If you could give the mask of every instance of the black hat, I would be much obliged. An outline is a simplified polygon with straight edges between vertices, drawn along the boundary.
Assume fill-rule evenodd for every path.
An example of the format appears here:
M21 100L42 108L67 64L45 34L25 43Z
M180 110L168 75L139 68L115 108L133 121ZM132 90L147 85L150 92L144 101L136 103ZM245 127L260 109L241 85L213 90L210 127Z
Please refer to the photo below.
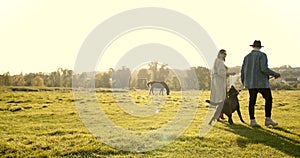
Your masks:
M255 40L252 45L249 46L258 47L265 47L261 45L261 41L259 40Z

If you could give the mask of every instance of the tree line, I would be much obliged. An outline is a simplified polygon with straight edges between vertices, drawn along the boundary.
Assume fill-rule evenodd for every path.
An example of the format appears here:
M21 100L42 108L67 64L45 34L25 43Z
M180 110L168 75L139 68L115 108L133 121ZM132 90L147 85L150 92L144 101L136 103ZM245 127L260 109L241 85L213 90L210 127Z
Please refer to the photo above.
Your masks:
M120 69L116 69L111 68L107 71L102 72L98 71L94 72L87 72L77 73L72 70L60 68L55 71L48 73L29 73L25 74L21 73L16 75L10 75L9 71L0 76L0 86L25 86L48 87L70 87L74 86L81 87L88 87L95 86L95 88L127 88L146 89L146 83L150 81L165 81L169 85L170 89L175 90L180 90L182 86L183 86L189 89L195 89L195 87L199 87L199 89L210 89L210 72L208 68L202 67L192 67L187 70L176 70L168 68L166 64L159 64L156 62L151 62L145 67L137 70L133 72L128 68L124 66ZM194 72L195 76L196 75L198 82L192 81L189 76Z
M210 72L208 68L199 66L184 70L170 69L167 64L160 64L157 62L152 62L147 65L139 69L132 72L130 69L125 66L119 69L115 69L111 68L107 71L101 72L100 71L94 72L88 72L76 73L72 70L59 68L55 71L46 73L34 73L11 75L8 71L0 76L0 86L24 86L47 87L73 87L71 86L84 87L107 88L126 88L147 89L146 83L150 81L165 81L171 90L181 90L182 86L186 89L196 89L195 87L201 90L209 90L211 82L210 79ZM300 68L293 68L290 66L283 66L278 68L274 68L274 70L280 72L282 76L299 78L300 74ZM271 80L272 89L291 89L296 88L285 84L279 83L275 80ZM239 73L240 71L240 67L231 67L228 71ZM243 87L238 76L234 84L239 88ZM190 76L195 75L195 78Z

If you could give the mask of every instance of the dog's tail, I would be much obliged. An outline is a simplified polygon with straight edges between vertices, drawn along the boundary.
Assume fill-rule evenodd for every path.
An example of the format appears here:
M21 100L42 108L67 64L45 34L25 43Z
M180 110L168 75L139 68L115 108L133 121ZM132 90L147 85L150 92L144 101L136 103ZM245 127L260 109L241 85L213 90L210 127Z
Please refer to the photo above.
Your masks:
M209 100L206 100L204 101L212 105L219 105L220 103L213 102Z

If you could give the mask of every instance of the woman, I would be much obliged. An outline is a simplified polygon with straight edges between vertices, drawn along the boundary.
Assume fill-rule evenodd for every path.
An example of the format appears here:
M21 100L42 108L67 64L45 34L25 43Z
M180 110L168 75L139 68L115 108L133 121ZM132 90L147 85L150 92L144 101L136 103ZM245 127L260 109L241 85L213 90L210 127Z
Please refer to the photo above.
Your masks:
M224 119L224 117L222 113L221 113L226 96L227 88L227 76L231 75L235 75L235 73L228 73L227 71L228 69L224 62L227 55L226 52L226 50L222 49L218 52L218 55L216 59L215 60L212 75L211 91L210 102L217 106L217 109L213 117L209 123L210 125L213 120L217 119L219 120Z

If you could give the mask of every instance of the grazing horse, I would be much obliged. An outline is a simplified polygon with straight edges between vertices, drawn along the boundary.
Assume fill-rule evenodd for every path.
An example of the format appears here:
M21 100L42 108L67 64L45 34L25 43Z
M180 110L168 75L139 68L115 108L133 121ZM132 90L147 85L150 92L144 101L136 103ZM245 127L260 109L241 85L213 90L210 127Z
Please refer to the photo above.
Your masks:
M154 94L153 89L154 91L154 87L155 88L161 89L160 90L159 94L163 95L164 88L165 90L166 88L166 92L168 96L170 92L170 90L168 86L165 82L152 81L147 83L147 87L151 89L149 89L149 94L152 94L150 93Z

